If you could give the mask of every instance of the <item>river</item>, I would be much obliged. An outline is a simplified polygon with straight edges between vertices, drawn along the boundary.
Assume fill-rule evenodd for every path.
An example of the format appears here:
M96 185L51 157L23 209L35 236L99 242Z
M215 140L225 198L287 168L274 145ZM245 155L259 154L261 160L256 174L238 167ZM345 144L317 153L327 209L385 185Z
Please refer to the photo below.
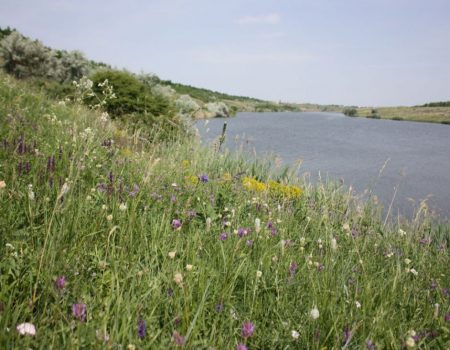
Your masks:
M281 157L283 163L293 165L298 159L302 160L299 176L310 174L311 181L315 182L321 179L343 180L346 186L351 186L359 193L371 187L386 209L392 201L392 213L411 217L421 200L427 199L428 206L444 219L450 218L450 126L438 124L347 117L339 113L294 113L285 113L238 113L237 117L224 119L220 118L198 121L196 125L204 142L208 142L221 134L224 122L228 123L225 146L231 149L242 147L263 157L268 155Z

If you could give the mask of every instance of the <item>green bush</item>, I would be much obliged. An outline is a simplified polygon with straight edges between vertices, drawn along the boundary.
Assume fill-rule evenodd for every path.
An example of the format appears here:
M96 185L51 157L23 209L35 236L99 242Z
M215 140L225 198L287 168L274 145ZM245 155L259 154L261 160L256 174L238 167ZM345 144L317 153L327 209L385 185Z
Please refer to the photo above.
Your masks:
M102 90L101 84L107 79L109 83L113 87L116 98L111 100L107 101L105 108L112 117L118 117L129 114L140 114L153 116L166 115L171 114L171 102L162 96L154 95L149 88L132 75L124 71L108 70L103 70L94 74L91 78L94 84L93 91L97 94L101 94Z
M345 110L344 108L343 114L347 116L354 117L352 116L357 116L357 110L354 108L346 108Z

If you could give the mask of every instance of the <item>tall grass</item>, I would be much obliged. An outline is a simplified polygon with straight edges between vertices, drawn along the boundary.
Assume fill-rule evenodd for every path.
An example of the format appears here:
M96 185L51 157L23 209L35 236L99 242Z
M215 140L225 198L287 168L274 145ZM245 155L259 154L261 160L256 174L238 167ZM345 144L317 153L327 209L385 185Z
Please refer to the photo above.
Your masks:
M428 349L450 348L450 326L449 225L433 226L424 207L413 221L384 225L379 208L371 202L363 204L337 183L323 183L313 186L286 172L281 175L262 162L248 162L238 155L214 147L202 148L196 139L180 138L176 141L154 143L136 133L130 134L102 116L81 106L59 104L29 90L24 86L0 74L0 181L4 181L0 190L0 348L69 349L75 348L162 349L181 347L189 349L240 349L402 349L407 346ZM37 327L35 336L20 335L15 327L26 321ZM302 187L302 196L286 195L287 186ZM249 178L262 186L248 186L243 178Z

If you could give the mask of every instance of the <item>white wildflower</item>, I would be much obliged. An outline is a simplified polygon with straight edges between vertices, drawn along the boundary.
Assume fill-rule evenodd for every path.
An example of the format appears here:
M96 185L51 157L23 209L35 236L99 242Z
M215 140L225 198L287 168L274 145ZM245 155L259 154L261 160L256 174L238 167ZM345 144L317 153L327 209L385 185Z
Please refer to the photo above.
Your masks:
M193 265L191 264L187 264L185 268L186 268L187 271L192 271L193 269Z
M256 271L256 275L259 279L262 275L262 271L258 271L260 270Z
M30 183L28 186L28 196L29 200L33 201L35 198L35 194L33 190L33 187Z
M174 279L174 281L177 285L181 286L181 285L183 281L183 277L181 273L175 273L174 276L173 281Z
M255 221L255 232L258 233L261 231L261 220L258 218L256 218Z
M319 310L318 311L317 307L314 307L310 312L310 317L314 320L318 319L320 315Z
M331 247L332 251L336 251L337 249L337 242L336 238L333 237L331 240Z
M29 335L33 336L36 334L36 330L35 326L31 323L20 323L16 328L19 334L24 335Z
M414 348L416 344L414 338L412 337L408 337L405 342L406 347L409 348Z
M176 251L172 251L168 253L168 255L170 259L174 259L176 255Z
M292 338L294 339L298 339L300 334L299 333L298 331L294 330L292 330L291 333Z
M127 205L125 203L121 203L119 207L119 210L123 211L127 210Z
M439 317L439 313L440 305L437 303L435 303L434 306L434 318L438 318Z
M107 122L109 119L109 114L107 112L103 112L100 117L100 121L103 122Z

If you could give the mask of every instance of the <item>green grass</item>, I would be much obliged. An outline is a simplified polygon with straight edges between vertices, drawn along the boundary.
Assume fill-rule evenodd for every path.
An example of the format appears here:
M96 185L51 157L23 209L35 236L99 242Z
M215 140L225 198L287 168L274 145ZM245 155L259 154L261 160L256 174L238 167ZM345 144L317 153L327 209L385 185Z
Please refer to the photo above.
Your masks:
M295 171L282 172L263 161L245 161L239 154L217 151L217 147L202 148L197 140L182 138L170 143L157 143L142 139L139 133L129 134L110 121L102 121L99 114L77 105L63 105L50 100L2 74L0 78L0 180L6 183L0 191L0 348L5 349L121 349L168 349L177 347L171 339L174 331L184 336L186 349L235 349L239 342L251 349L363 349L370 340L380 349L403 349L411 329L416 332L418 349L444 349L450 347L450 323L443 318L450 313L450 296L445 288L450 288L448 241L450 237L449 225L435 225L424 203L411 221L391 220L385 225L380 209L370 201L364 205L338 184L324 183L313 186L295 177ZM243 177L254 177L264 184L271 180L303 188L300 198L287 197L280 192L251 190L243 185ZM20 336L15 327L22 322L32 322L38 330L35 336ZM85 323L74 317L71 310L74 303L86 303L87 315ZM240 328L247 319L255 325L254 335L244 339ZM147 335L139 340L137 326L139 319L146 321ZM67 283L62 291L55 287L55 279L64 275ZM251 233L241 238L234 232L247 227ZM313 320L309 312L316 306L320 313L319 319ZM182 221L179 231L171 226L174 218ZM261 232L255 232L255 218L261 219ZM197 175L208 175L208 182L196 182ZM173 281L176 273L182 273L182 284ZM229 233L225 242L218 239L223 232ZM292 330L300 332L297 340L291 337ZM333 250L333 239L337 239L337 249ZM107 331L109 340L100 339ZM271 222L277 232L267 226ZM176 252L173 260L168 252Z
M381 119L404 120L410 121L425 122L440 123L445 124L450 123L450 107L446 106L439 106L435 107L429 106L418 106L414 107L382 107L376 108ZM370 117L372 112L372 108L357 108L357 116Z

